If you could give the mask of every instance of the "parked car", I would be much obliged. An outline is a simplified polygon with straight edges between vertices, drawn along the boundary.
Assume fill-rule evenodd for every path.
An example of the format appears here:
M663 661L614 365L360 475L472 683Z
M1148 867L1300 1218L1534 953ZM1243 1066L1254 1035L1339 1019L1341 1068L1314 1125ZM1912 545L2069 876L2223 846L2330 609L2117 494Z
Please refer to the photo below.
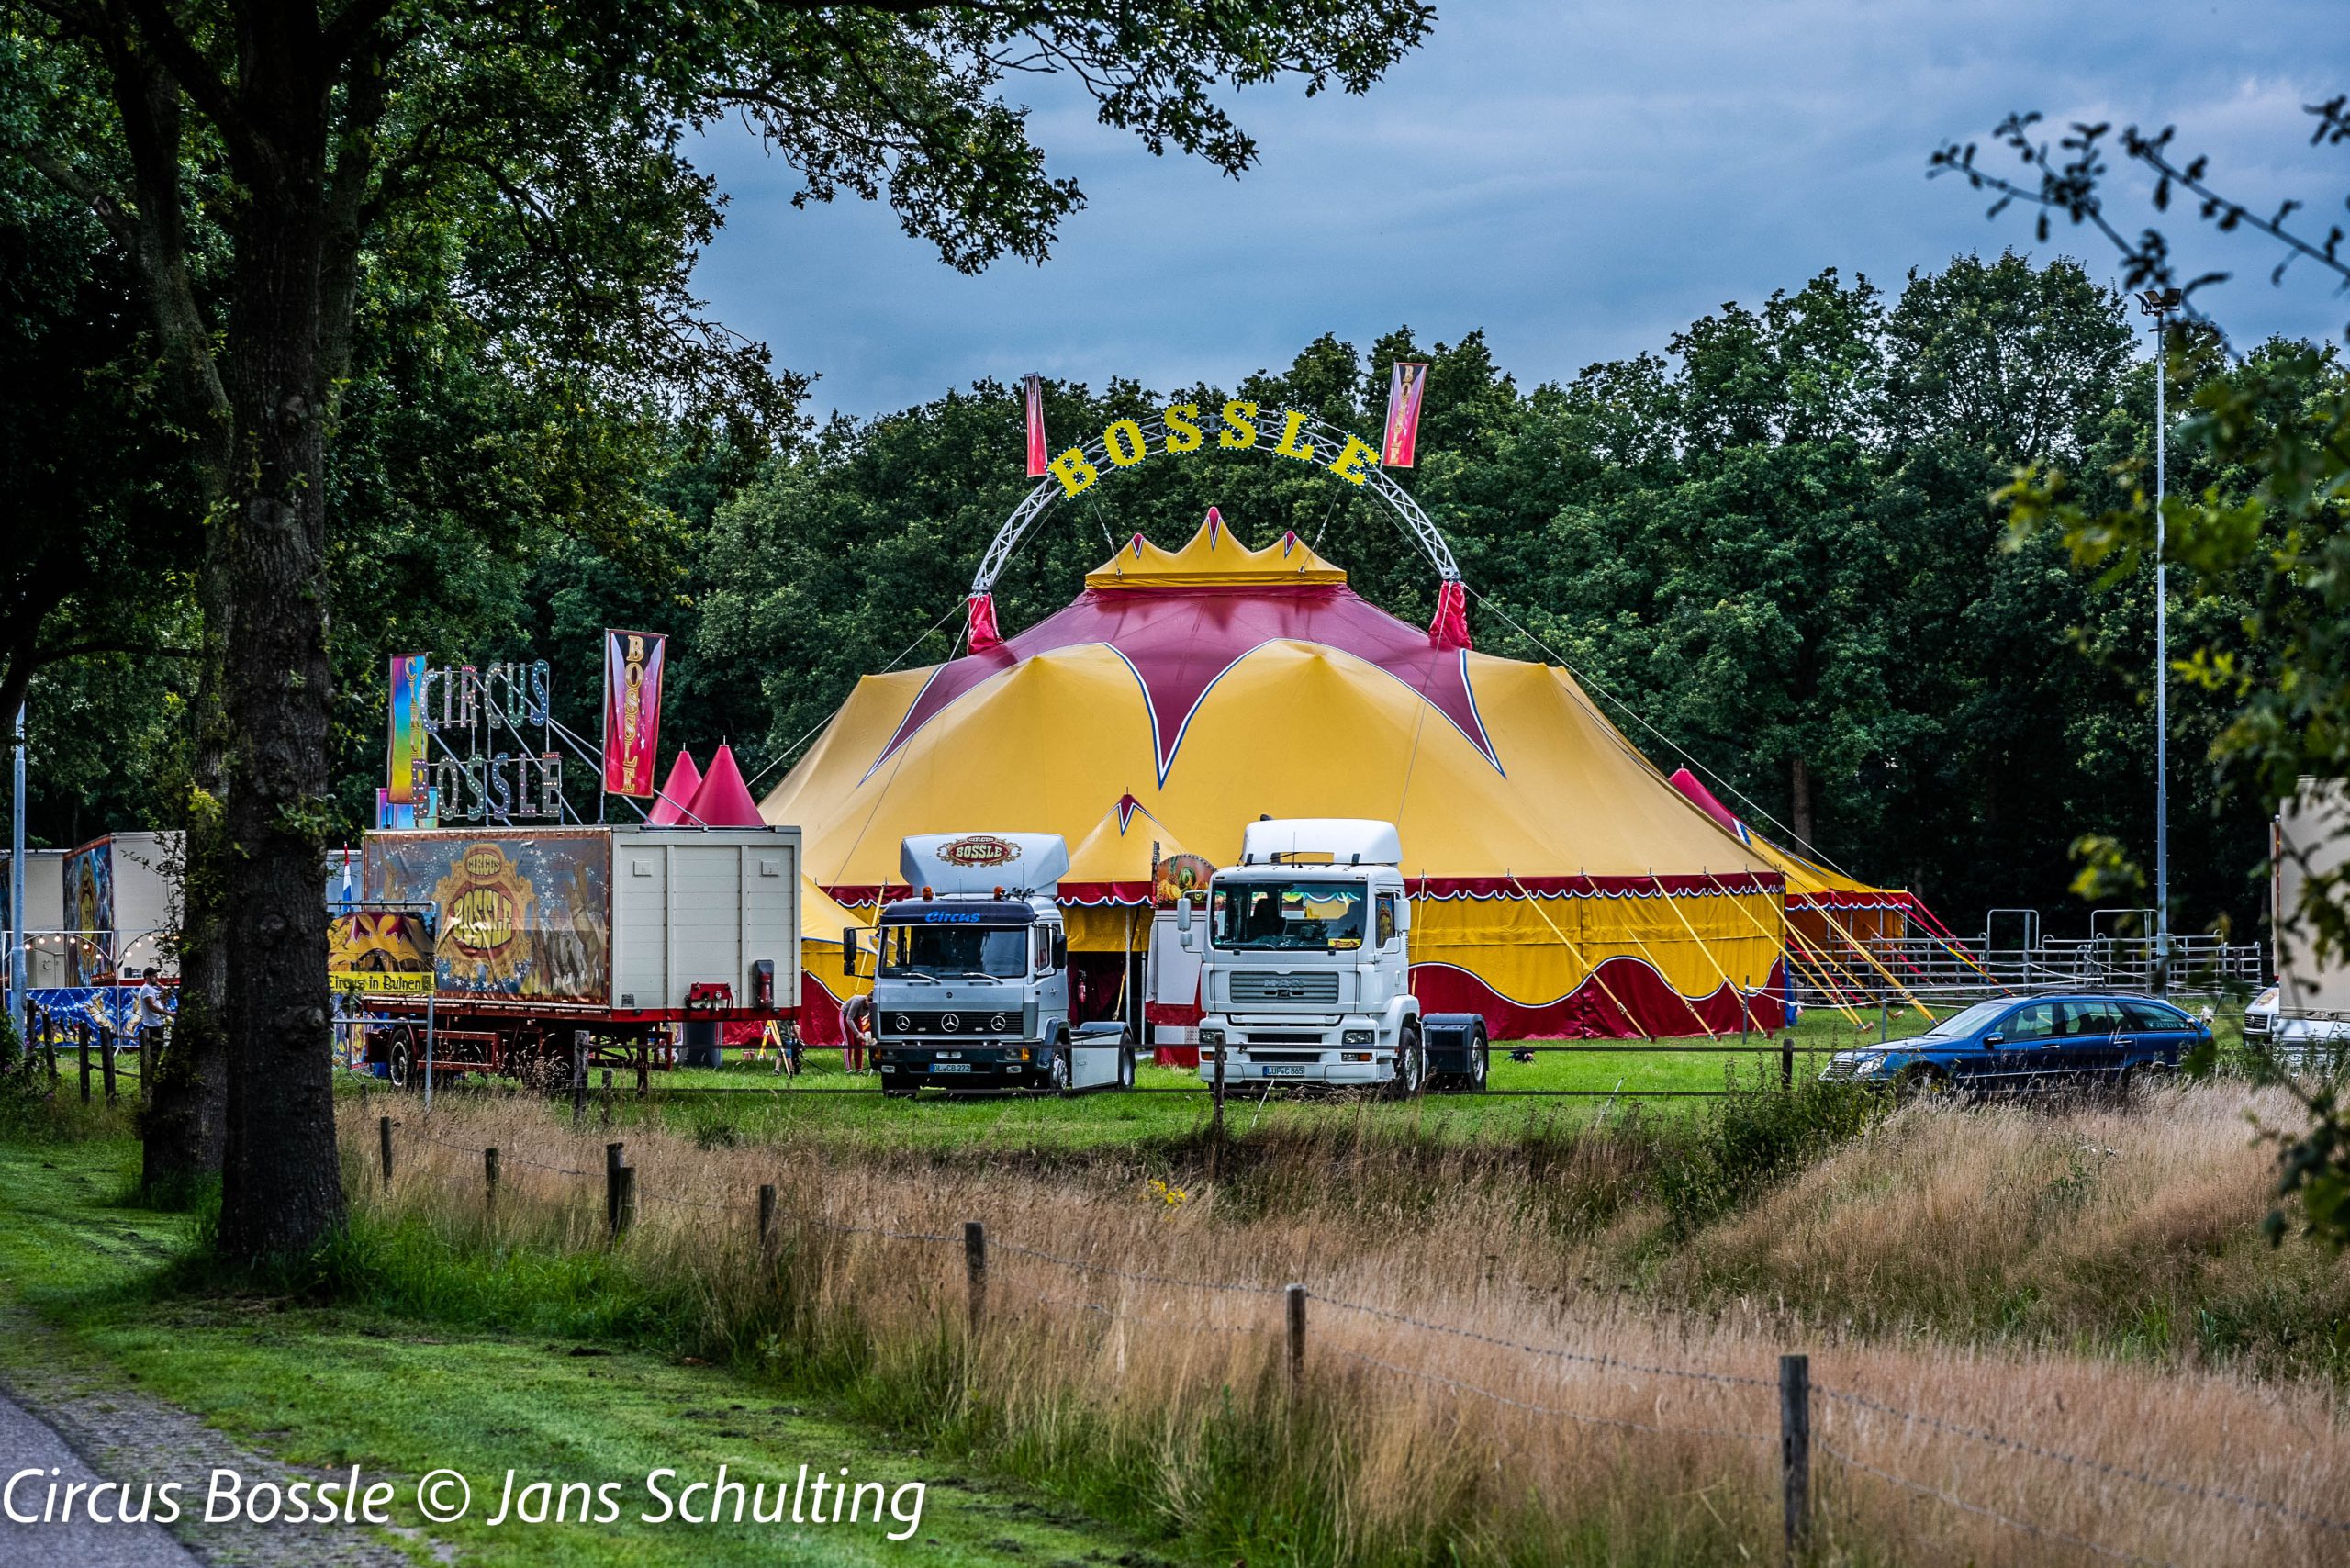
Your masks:
M2108 993L2073 993L1991 1000L1975 1004L1941 1021L1926 1033L1869 1047L1837 1052L1821 1074L1824 1080L1885 1084L1906 1093L1960 1092L1973 1093L2029 1092L2066 1085L2125 1083L2163 1077L2176 1070L2183 1054L2211 1038L2210 1025L2166 1002L2144 996Z

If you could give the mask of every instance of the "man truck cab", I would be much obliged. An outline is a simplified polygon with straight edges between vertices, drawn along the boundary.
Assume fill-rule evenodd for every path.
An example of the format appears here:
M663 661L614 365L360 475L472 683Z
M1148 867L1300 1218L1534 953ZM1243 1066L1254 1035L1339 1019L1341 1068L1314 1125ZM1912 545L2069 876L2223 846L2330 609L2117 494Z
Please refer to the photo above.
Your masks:
M1407 947L1410 916L1397 829L1391 823L1354 819L1263 819L1246 826L1241 864L1216 871L1210 882L1203 922L1195 920L1188 899L1176 911L1180 942L1202 957L1200 1047L1202 1077L1214 1081L1220 1054L1226 1083L1283 1081L1381 1087L1396 1095L1416 1094L1434 1081L1480 1092L1485 1087L1488 1052L1484 1022L1476 1014L1423 1015L1411 984Z
M876 1058L886 1095L912 1095L921 1090L1060 1092L1132 1086L1135 1053L1122 1024L1071 1025L1067 938L1058 902L1058 883L1069 866L1065 842L1054 834L968 833L910 836L901 842L901 873L914 895L884 905L876 930L878 956L872 998Z

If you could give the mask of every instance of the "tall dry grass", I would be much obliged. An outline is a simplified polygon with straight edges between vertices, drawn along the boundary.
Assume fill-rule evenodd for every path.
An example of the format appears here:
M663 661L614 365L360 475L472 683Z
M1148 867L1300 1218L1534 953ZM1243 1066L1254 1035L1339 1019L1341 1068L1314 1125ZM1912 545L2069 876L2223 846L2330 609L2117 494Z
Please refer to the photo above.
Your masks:
M2350 1534L2307 1517L2349 1514L2350 1442L2326 1383L2213 1365L2134 1362L2069 1350L2055 1327L2130 1259L2177 1270L2257 1219L2264 1166L2246 1138L2244 1095L2203 1088L2129 1111L1905 1113L1726 1221L1660 1257L1639 1193L1646 1157L1596 1140L1497 1168L1472 1149L1359 1148L1343 1182L1278 1159L1234 1185L1246 1202L1206 1193L1176 1203L1125 1174L856 1166L799 1148L714 1148L661 1131L627 1131L641 1201L636 1229L609 1251L603 1234L602 1141L528 1103L444 1100L429 1120L411 1112L390 1192L373 1180L373 1125L345 1129L362 1223L520 1281L498 1311L515 1312L571 1260L651 1282L685 1339L746 1369L822 1387L868 1417L1046 1481L1104 1512L1155 1520L1180 1546L1309 1562L1725 1561L1777 1552L1776 1357L1790 1349L1813 1355L1818 1553L1824 1562L2021 1563L2127 1557L2188 1563L2321 1564L2350 1556ZM1975 1321L1981 1302L2042 1272L2051 1279L2049 1332L1989 1347L1938 1340L1935 1325ZM1280 1287L1294 1280L1311 1288L1307 1380L1293 1396L1282 1376ZM961 1224L981 1219L991 1239L988 1315L967 1329ZM1583 1235L1564 1234L1548 1182L1601 1191ZM781 1189L781 1224L769 1249L755 1239L753 1197L763 1181ZM1906 1311L1824 1316L1803 1308L1881 1294L1910 1302ZM498 1211L486 1214L478 1147L504 1154ZM1631 1289L1622 1260L1646 1255L1652 1283Z

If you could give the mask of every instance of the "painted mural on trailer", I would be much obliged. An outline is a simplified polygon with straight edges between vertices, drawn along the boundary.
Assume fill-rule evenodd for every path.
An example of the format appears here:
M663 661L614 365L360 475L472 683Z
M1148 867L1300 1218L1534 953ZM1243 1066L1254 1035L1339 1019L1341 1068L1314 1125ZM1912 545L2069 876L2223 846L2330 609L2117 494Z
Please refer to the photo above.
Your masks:
M606 841L600 834L550 834L488 837L459 834L376 835L365 844L365 888L370 903L431 902L438 912L433 966L442 995L605 1006L610 993L610 894Z
M115 921L113 871L109 840L102 839L74 851L67 859L63 875L64 902L63 925L73 935L67 944L66 965L68 982L76 988L114 980L112 951Z

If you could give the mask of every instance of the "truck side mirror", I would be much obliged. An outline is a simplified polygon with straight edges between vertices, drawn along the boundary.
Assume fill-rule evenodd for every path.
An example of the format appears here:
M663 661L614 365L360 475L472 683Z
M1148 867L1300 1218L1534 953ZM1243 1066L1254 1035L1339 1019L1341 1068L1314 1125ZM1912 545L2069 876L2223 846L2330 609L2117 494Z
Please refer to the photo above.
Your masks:
M1398 898L1396 902L1394 922L1395 930L1400 935L1408 934L1411 928L1411 904L1408 898Z
M1179 932L1189 933L1193 927L1193 915L1191 902L1188 897L1179 896L1177 902L1176 925Z
M857 928L849 927L843 930L842 939L843 974L852 977L856 975L859 952Z
M1179 924L1177 935L1180 946L1187 952L1198 951L1198 934L1186 923Z

